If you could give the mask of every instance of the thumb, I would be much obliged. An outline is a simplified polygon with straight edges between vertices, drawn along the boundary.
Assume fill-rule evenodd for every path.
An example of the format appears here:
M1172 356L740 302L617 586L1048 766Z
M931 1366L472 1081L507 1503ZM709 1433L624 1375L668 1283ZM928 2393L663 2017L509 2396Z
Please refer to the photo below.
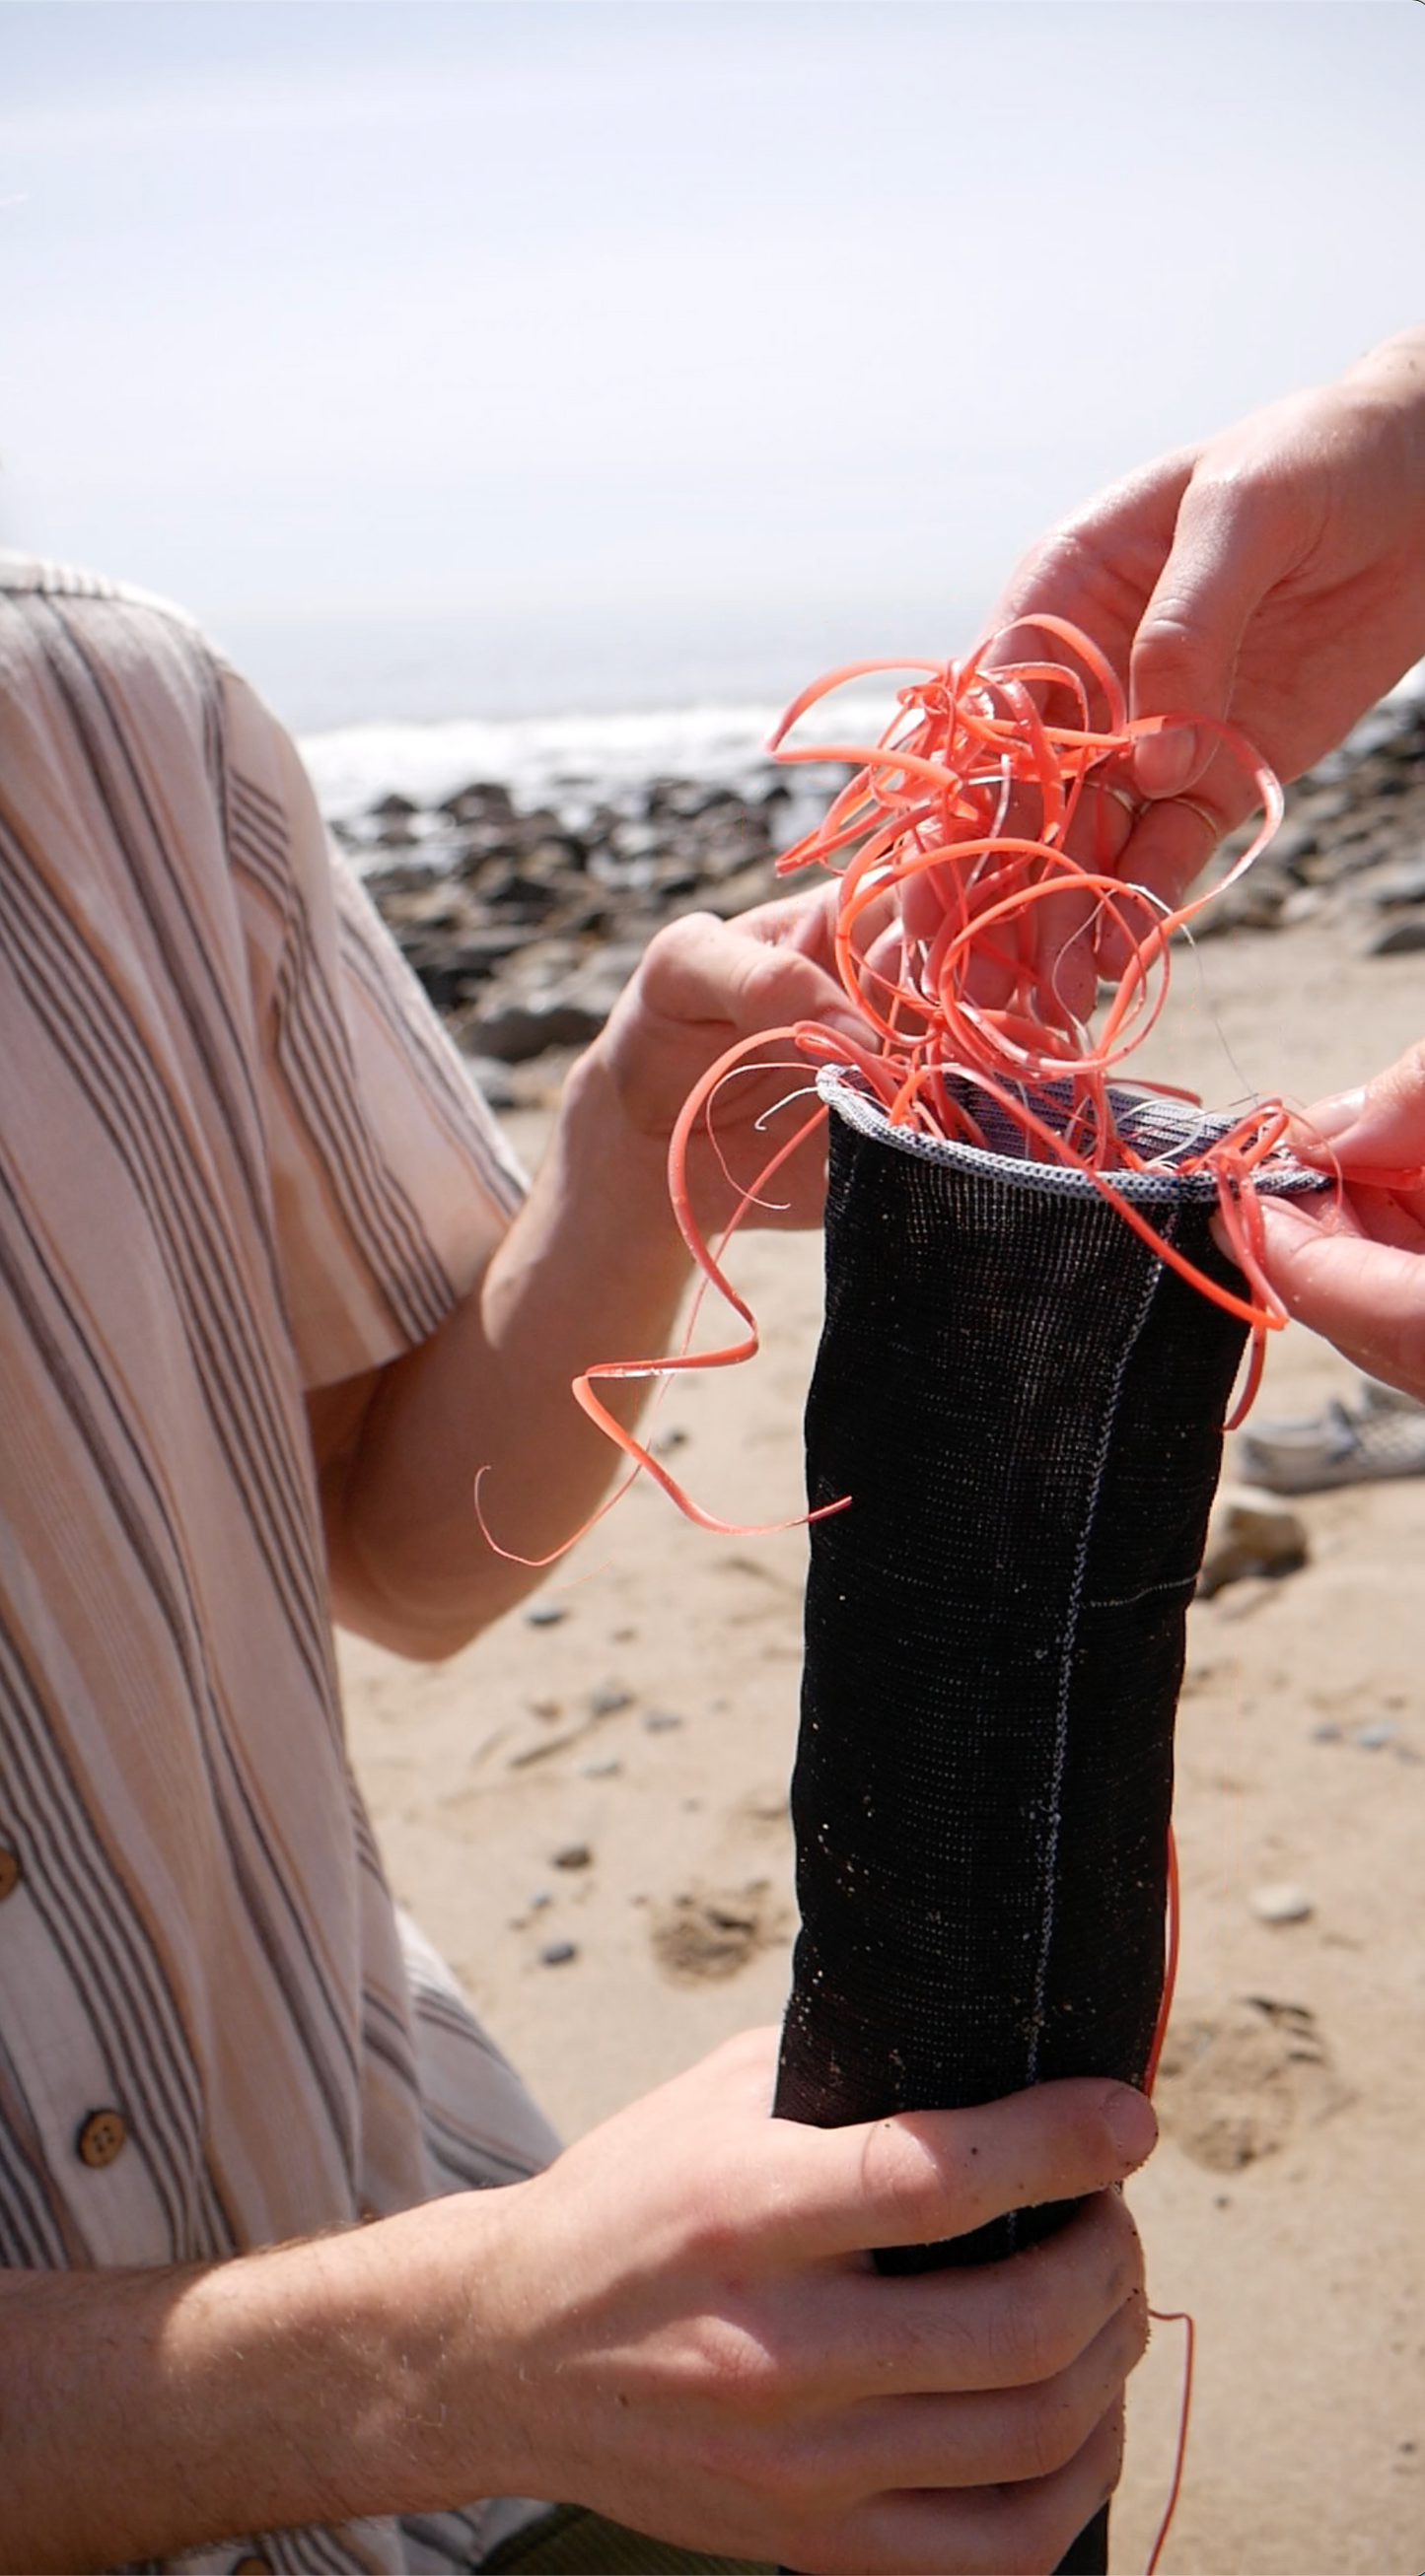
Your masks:
M1425 1063L1425 1046L1417 1045L1407 1050L1395 1064L1360 1088L1324 1099L1293 1118L1291 1143L1302 1159L1340 1173L1345 1179L1402 1191L1425 1187Z
M1190 482L1180 507L1171 552L1138 626L1130 658L1130 705L1133 716L1205 716L1221 721L1229 716L1240 647L1251 618L1284 569L1283 533L1261 494L1231 480ZM1140 740L1134 755L1135 784L1146 797L1165 798L1182 794L1200 774L1217 747L1215 738L1185 722Z
M1314 1217L1294 1201L1261 1201L1266 1236L1264 1266L1268 1280L1293 1317L1324 1338L1366 1374L1420 1395L1425 1383L1425 1260L1403 1245L1369 1240L1349 1219Z

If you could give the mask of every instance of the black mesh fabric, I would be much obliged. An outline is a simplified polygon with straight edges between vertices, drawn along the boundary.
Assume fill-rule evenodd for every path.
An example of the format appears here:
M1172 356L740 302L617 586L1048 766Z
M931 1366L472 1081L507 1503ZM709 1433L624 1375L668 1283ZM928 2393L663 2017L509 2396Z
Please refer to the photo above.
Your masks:
M1092 1186L993 1154L913 1146L850 1090L822 1081L832 1104L824 1330L806 1413L810 1504L850 1495L850 1508L812 1527L801 1728L793 1788L801 1926L781 2050L777 2114L829 2127L914 2108L967 2106L1071 2073L1143 2082L1161 1993L1175 1711L1185 1632L1245 1328L1161 1262ZM996 2259L1063 2223L1061 2205L1018 2213L967 2238L878 2255L882 2268L899 2272ZM1149 1192L1151 1221L1207 1273L1241 1288L1208 1235L1212 1188L1168 1177ZM1081 2537L1065 2568L1106 2567L1106 2514Z

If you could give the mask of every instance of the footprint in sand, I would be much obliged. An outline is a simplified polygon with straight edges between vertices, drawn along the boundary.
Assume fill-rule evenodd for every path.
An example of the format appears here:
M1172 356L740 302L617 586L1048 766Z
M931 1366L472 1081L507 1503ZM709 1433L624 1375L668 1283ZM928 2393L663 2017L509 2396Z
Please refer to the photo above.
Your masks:
M1210 2015L1189 2010L1174 2017L1167 2034L1154 2095L1164 2130L1193 2160L1216 2172L1235 2171L1280 2148L1294 2124L1320 2120L1350 2101L1309 2008L1254 1995L1235 2000Z
M678 1984L693 1984L730 1977L747 1965L757 1951L783 1938L783 1916L766 1880L760 1878L736 1890L694 1888L658 1905L651 1916L650 1935L655 1957L664 1974Z

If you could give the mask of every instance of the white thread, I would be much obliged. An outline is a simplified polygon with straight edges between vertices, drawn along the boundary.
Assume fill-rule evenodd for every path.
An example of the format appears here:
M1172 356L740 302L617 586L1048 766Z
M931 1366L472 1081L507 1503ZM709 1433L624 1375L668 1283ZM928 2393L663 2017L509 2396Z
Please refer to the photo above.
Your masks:
M1146 1285L1132 1329L1125 1342L1112 1385L1088 1499L1088 1506L1071 1582L1057 1704L1055 1742L1050 1785L1049 1831L1041 1882L1044 1888L1044 1915L1033 2000L1026 2084L1038 2081L1038 2062L1054 1923L1063 1777L1067 1759L1067 1740L1074 1657L1090 1545L1125 1376L1163 1273L1163 1263L1150 1257ZM1164 1226L1164 1240L1172 1240L1173 1218Z

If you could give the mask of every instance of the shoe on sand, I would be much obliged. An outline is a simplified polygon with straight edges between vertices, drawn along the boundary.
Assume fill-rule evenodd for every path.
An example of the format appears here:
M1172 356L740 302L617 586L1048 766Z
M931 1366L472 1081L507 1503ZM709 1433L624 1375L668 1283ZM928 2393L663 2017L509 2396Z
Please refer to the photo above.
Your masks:
M1363 1482L1425 1474L1425 1408L1382 1387L1376 1393L1374 1381L1359 1407L1349 1409L1337 1399L1330 1399L1317 1416L1297 1421L1263 1422L1257 1430L1239 1434L1236 1469L1245 1481L1276 1493L1307 1493Z
M1416 1398L1397 1388L1375 1378L1363 1375L1359 1381L1359 1390L1355 1406L1350 1409L1355 1419L1387 1412L1401 1414L1425 1415L1425 1406Z

